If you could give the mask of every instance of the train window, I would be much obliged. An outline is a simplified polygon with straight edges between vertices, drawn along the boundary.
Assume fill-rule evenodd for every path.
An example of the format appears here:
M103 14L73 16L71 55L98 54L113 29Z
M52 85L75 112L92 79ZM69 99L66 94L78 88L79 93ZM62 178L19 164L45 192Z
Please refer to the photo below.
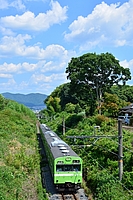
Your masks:
M73 167L74 171L80 171L81 169L81 165L74 165Z
M62 165L56 165L56 170L57 172L64 171L64 168L63 170L64 166Z
M73 166L71 165L65 165L64 167L64 171L73 171Z
M56 170L57 172L64 171L76 171L76 172L81 170L81 165L56 165Z

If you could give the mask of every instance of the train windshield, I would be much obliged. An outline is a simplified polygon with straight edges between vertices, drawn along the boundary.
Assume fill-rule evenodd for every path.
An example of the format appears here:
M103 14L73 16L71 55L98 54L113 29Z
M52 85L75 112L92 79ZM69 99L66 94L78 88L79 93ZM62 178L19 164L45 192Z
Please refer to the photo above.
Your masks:
M56 170L57 172L64 171L77 171L77 172L81 170L81 165L56 165Z

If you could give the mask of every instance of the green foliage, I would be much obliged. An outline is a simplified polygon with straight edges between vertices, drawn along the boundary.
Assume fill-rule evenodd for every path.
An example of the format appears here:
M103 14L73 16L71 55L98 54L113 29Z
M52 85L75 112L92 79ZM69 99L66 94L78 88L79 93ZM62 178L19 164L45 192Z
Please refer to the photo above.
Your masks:
M7 98L6 100L0 93L0 111L4 109L8 102Z
M19 113L20 113L30 116L31 118L35 118L35 115L32 110L22 104L18 104L17 102L10 100L7 105L7 107L11 109L12 110L14 110L18 112Z
M99 108L101 103L101 102L104 92L108 91L113 84L117 84L120 82L126 83L126 81L131 79L131 74L128 68L124 68L120 66L119 61L115 59L115 58L112 54L108 53L103 53L99 55L96 55L96 53L88 53L76 58L72 58L68 65L66 69L67 76L70 81L71 87L78 98L78 99L86 101L86 103L92 106L95 101L97 101ZM91 104L88 103L93 103Z
M107 199L118 200L116 199L125 200L125 199L129 200L133 199L133 193L132 195L133 187L133 177L132 173L133 167L133 161L132 152L131 152L133 140L132 139L132 131L123 130L123 136L124 156L124 169L123 178L122 182L119 182L118 157L118 125L116 120L102 115L97 115L90 117L80 116L80 119L78 115L65 112L61 112L61 113L57 115L50 121L42 121L45 123L69 144L71 145L75 152L79 154L83 160L83 166L84 170L87 169L86 175L84 176L86 184L89 188L88 193L92 192L94 199L101 200ZM62 135L62 128L63 117L65 120L65 135L81 136L79 135L95 136L93 135L101 136L103 135L107 137L101 138L92 138L94 137L83 139L77 139L71 140ZM100 126L100 129L95 129L94 126ZM108 134L109 135L113 137L112 138L108 138ZM73 145L79 145L78 147ZM82 145L82 147L79 146Z
M133 191L133 171L127 172L128 171L124 172L123 179L123 180L125 187L129 188L128 189Z
M70 83L65 83L67 84L63 84L58 87L45 99L45 103L47 106L48 107L51 100L51 99L58 98L60 99L60 102L59 103L61 107L60 107L62 111L65 109L66 104L70 103L75 104L79 103L78 102L77 97L76 97L74 92L72 91L70 87ZM51 104L53 107L52 103L51 101Z
M67 105L66 103L65 110L66 112L70 113L74 113L75 109L76 109L76 105L72 104L73 103L68 103Z
M61 107L59 103L60 103L60 98L56 97L49 96L46 100L45 102L47 106L47 113L48 111L49 115L52 115L56 113L56 112L60 112L61 111Z
M111 87L111 91L112 93L117 95L120 99L125 101L128 102L132 103L133 101L133 86L125 85L123 86L119 85L115 86L117 85Z
M77 115L74 114L72 115L66 119L66 123L65 121L67 127L72 128L76 127L76 126L80 120L81 121L83 118L84 117Z
M29 109L13 101L8 100L7 105L5 103L3 108L0 112L0 171L0 199L5 200L9 199L10 200L19 199L23 200L30 199L45 199L44 196L41 184L40 169L40 157L38 151L38 145L36 137L36 117L34 113Z
M96 199L101 200L108 200L112 199L115 200L119 200L117 199L122 200L129 199L129 198L121 193L122 187L118 182L119 181L116 181L112 175L107 173L107 171L103 170L101 172L97 172L96 177L96 183L97 181L96 190Z
M107 123L111 120L103 115L96 115L95 118L95 124L100 126L102 123L106 121L106 123Z
M101 107L102 113L104 113L108 114L108 115L113 117L117 116L120 108L119 105L119 99L117 95L115 94L110 94L106 92L104 94L104 102L103 102Z

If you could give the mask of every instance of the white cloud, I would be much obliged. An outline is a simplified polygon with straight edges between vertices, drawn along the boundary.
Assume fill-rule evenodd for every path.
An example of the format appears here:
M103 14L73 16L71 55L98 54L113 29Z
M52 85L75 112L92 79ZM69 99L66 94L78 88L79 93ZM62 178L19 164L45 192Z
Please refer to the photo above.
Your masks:
M12 88L13 86L15 90L16 83L15 80L11 78L12 79L10 79L6 82L4 82L0 83L0 87L2 91L0 92L4 91L3 92L10 90L12 90L11 86Z
M44 49L39 46L41 44L37 44L30 46L26 46L26 42L28 42L31 40L31 36L27 34L26 35L22 35L20 34L15 37L11 36L5 36L1 39L0 50L1 54L0 57L7 56L5 57L18 56L27 58L40 59L52 60L58 62L62 60L63 61L68 62L69 59L76 54L74 51L70 51L66 50L63 46L54 44L49 45Z
M25 9L25 5L23 4L21 0L17 0L13 1L10 3L6 0L0 0L0 9L8 9L9 7L13 7L17 9L18 10L24 10Z
M17 64L17 65L12 63L8 64L6 62L1 65L0 66L0 73L15 73L21 70L21 64Z
M58 2L56 1L52 1L51 4L51 10L50 10L45 13L39 13L36 17L35 14L33 12L29 11L28 11L21 15L11 16L2 17L0 20L1 27L2 26L8 28L17 29L30 30L39 31L43 30L42 31L48 30L47 29L54 24L60 24L60 23L65 21L67 18L66 11L67 13L67 8L66 6L62 8ZM17 3L20 3L18 0ZM15 1L14 4L16 3Z
M131 73L131 77L132 77L130 81L126 82L130 85L132 85L133 83L132 84L133 76L133 59L129 61L126 60L120 61L120 65L124 67L125 68L129 68Z
M21 0L16 0L9 4L10 7L13 7L17 9L18 10L25 10L26 8L24 4L23 4Z
M26 71L31 72L29 71L34 71L38 69L38 63L33 64L35 63L29 63L26 62L22 63L22 69L24 69Z
M0 78L9 78L7 79L14 77L10 74L1 74L0 72Z
M4 0L5 1L1 0L0 1L0 9L4 9L8 8L8 1Z
M26 46L24 44L26 41L31 39L31 36L27 34L26 35L22 35L20 34L15 37L11 36L4 36L1 40L0 48L1 54L1 56L5 54L8 56L9 56L8 53L14 55L14 54L18 55L22 55L23 57L23 54L26 55L24 54Z
M124 67L124 68L128 68L132 70L133 70L133 59L129 61L126 60L120 61L120 65Z
M114 46L133 45L133 37L132 39L133 31L133 0L128 0L130 1L122 4L123 5L117 4L111 4L109 5L104 2L98 5L94 8L93 12L86 17L80 16L72 23L71 23L69 27L70 33L65 33L65 39L68 41L75 42L80 45L81 50L87 50L93 48L91 47L107 45Z
M66 74L62 73L57 73L59 74L52 74L48 76L46 76L43 74L34 74L32 75L30 80L30 84L36 84L37 85L41 83L52 83L52 81L54 85L55 80L57 82L66 80Z

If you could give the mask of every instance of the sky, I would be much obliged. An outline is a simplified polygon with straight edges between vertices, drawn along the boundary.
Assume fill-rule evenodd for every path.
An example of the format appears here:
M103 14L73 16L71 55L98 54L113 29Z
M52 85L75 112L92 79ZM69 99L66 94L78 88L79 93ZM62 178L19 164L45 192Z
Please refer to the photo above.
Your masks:
M40 93L49 95L60 85L68 82L67 78L66 69L72 57L78 57L86 53L94 53L99 54L108 52L112 54L120 61L120 65L125 68L129 68L131 73L132 79L126 83L131 86L133 83L133 0L107 0L103 1L99 0L0 0L0 93L8 92L16 94L17 93L25 94L34 93Z

